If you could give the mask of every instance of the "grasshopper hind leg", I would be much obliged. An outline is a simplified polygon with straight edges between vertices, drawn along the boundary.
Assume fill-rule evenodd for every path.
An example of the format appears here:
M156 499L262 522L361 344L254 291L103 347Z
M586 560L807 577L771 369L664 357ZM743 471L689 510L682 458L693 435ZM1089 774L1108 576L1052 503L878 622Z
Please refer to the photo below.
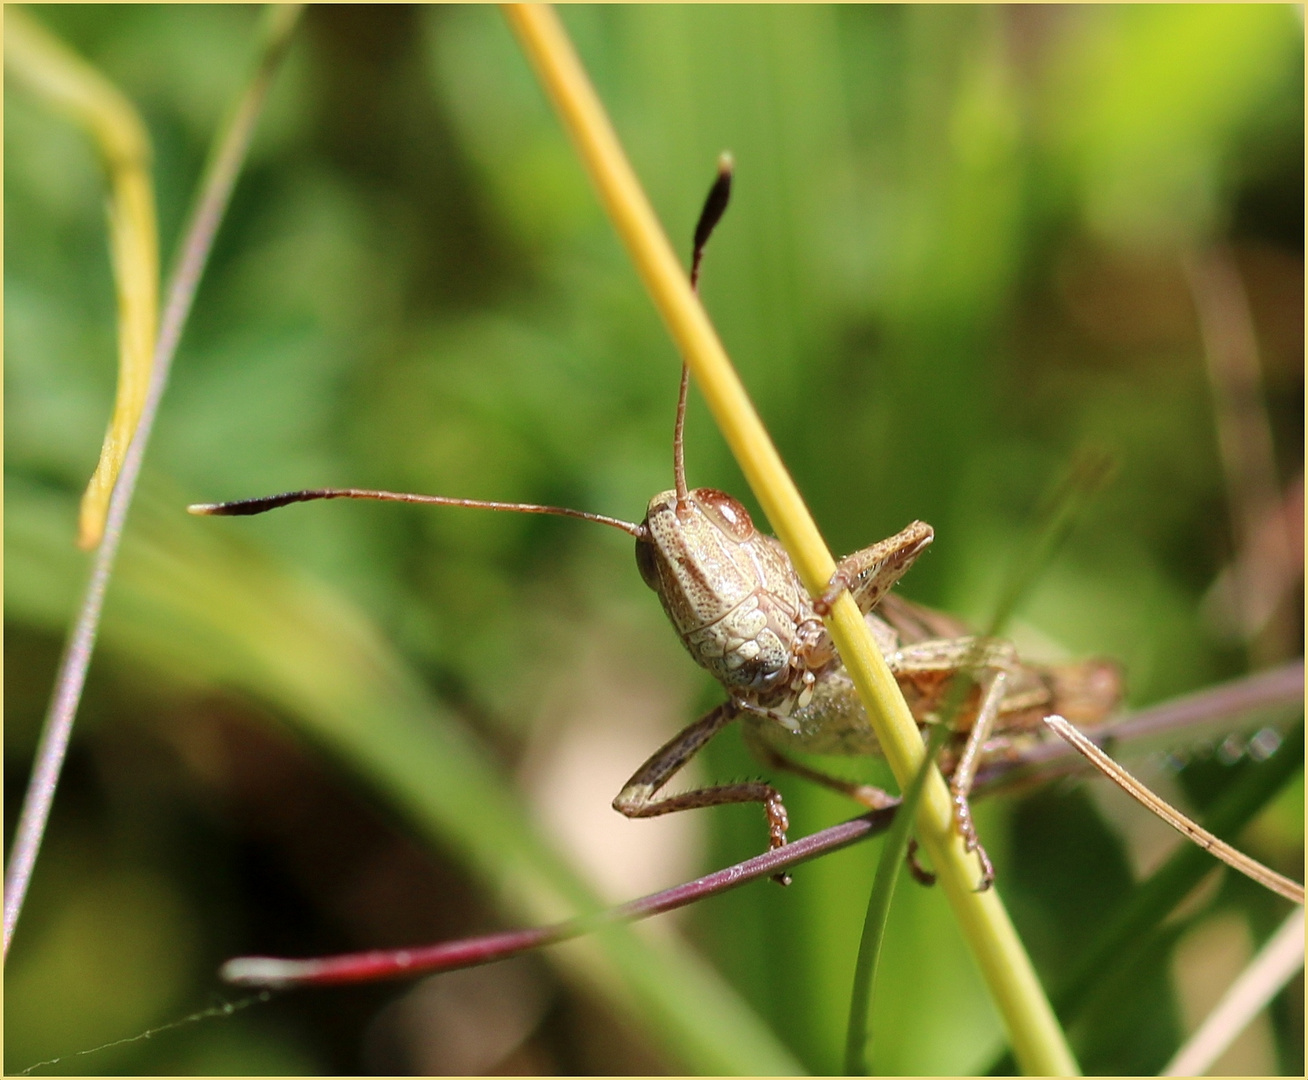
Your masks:
M995 725L1002 704L1007 683L1007 672L1002 668L991 668L981 679L982 701L964 749L950 777L949 784L956 825L967 850L976 854L981 865L982 879L976 890L980 892L991 888L995 877L995 870L986 850L979 840L968 799L974 780L981 752Z

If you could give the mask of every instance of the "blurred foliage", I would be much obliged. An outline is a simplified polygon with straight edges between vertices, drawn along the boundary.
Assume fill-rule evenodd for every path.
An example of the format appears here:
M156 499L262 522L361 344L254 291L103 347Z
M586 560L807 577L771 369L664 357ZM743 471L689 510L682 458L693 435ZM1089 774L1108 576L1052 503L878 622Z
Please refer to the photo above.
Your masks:
M330 6L311 10L273 95L188 327L149 456L46 848L15 943L6 996L6 1070L138 1032L212 1003L217 962L239 952L307 954L452 937L590 902L583 876L621 897L758 851L764 832L753 808L707 810L682 823L617 820L606 803L655 744L720 696L680 651L616 535L562 520L358 504L304 506L246 522L188 519L184 504L318 485L350 485L565 504L635 519L669 480L677 358L504 24L493 9ZM907 595L983 622L1034 508L1082 445L1108 448L1118 471L1016 619L1022 647L1119 658L1138 706L1248 670L1249 648L1221 637L1201 617L1201 599L1232 555L1232 527L1183 252L1229 244L1250 296L1281 483L1302 468L1303 27L1289 6L1151 7L567 7L562 13L665 227L683 247L721 149L738 162L734 203L707 257L702 292L723 339L833 548L848 552L922 517L938 538L903 586ZM544 1004L486 1068L509 1072L830 1071L838 1067L855 954L877 849L866 844L802 869L788 891L762 883L706 903L675 926L563 951L517 971ZM62 639L87 567L73 546L76 511L113 400L114 310L98 163L82 137L16 89L5 100L6 816L14 820ZM212 133L244 70L257 13L248 8L72 6L30 9L132 97L151 130L164 252L174 244ZM1160 853L1150 826L1089 784L978 807L1001 887L1041 972L1053 984ZM455 1063L395 1018L434 996L388 986L296 995L58 1066L66 1071L247 1073L451 1070ZM892 909L873 1022L879 1073L969 1073L1002 1051L1002 1032L940 895L905 886ZM1160 1068L1183 1034L1168 947L1071 1030L1086 1070L1144 1073ZM1280 996L1242 1071L1302 1073L1302 979ZM1256 947L1284 917L1281 902L1229 879L1187 905L1172 934L1216 914L1240 914ZM1297 877L1302 867L1302 780L1244 834L1250 851ZM1157 768L1151 778L1202 809L1256 762L1197 749L1179 775ZM691 482L746 494L738 470L693 398L686 440ZM851 814L838 797L781 779L797 836ZM731 732L706 752L701 775L725 779L756 770ZM613 849L590 849L577 805L619 831ZM1296 598L1281 656L1301 652L1302 607ZM603 883L624 857L646 876ZM496 1031L494 1009L466 1023Z

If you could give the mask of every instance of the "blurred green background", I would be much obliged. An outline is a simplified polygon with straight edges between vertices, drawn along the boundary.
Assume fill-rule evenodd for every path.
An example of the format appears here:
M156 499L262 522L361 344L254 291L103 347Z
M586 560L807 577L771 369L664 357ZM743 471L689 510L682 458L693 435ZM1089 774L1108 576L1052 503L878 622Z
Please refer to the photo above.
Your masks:
M722 696L682 652L617 534L570 521L372 504L314 504L251 520L190 519L184 504L334 484L556 503L638 520L650 495L669 486L676 355L500 15L493 8L310 8L274 91L183 341L124 545L52 825L5 976L5 1071L128 1036L237 995L216 983L216 965L239 952L304 955L450 938L631 897L759 851L765 835L754 806L629 823L608 802L648 752ZM1108 449L1118 470L1020 610L1013 635L1036 654L1119 658L1134 706L1153 703L1302 653L1302 532L1256 626L1238 627L1216 584L1238 551L1241 488L1223 474L1214 399L1190 266L1223 266L1247 305L1262 383L1239 416L1270 429L1275 462L1261 477L1282 520L1303 521L1303 33L1301 8L1244 5L1132 7L568 7L561 12L669 235L684 250L721 149L736 156L736 194L707 256L702 293L729 352L833 548L849 552L922 517L938 538L902 586L908 596L983 622L1040 501L1081 446ZM873 842L801 869L787 891L762 882L641 930L424 983L305 992L55 1066L66 1072L829 1072L838 1069L859 931L878 847ZM6 839L8 843L63 639L89 564L73 545L76 502L96 457L113 396L115 329L100 166L83 135L14 87L5 97ZM140 107L153 139L164 258L174 247L211 136L247 69L258 11L238 6L29 7ZM1051 986L1173 842L1168 830L1092 783L982 804L978 819L1019 930ZM1209 882L1136 969L1071 1035L1087 1071L1155 1072L1285 914L1284 903L1229 875ZM872 1062L879 1073L969 1073L991 1064L1003 1035L941 895L908 884L897 894L874 1016ZM1232 743L1138 764L1164 794L1200 810L1257 763ZM1226 1059L1227 1071L1303 1073L1301 975ZM1244 848L1295 877L1302 876L1302 772L1241 837ZM750 496L701 403L692 395L686 443L690 481ZM797 837L852 814L838 798L780 778ZM758 774L732 730L695 763L701 780ZM884 780L878 763L845 766Z

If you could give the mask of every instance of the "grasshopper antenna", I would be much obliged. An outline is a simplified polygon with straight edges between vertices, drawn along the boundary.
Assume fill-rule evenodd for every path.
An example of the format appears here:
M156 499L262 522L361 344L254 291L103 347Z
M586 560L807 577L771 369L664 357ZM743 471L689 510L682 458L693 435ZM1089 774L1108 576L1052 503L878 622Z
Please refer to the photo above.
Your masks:
M533 504L496 502L481 500L349 488L345 489L311 489L221 503L193 504L187 507L189 513L200 516L247 516L267 512L293 503L342 498L413 503L561 516L596 522L617 528L639 539L644 537L646 529L641 525L610 517L568 508Z
M705 246L724 213L729 202L734 166L733 158L729 152L722 152L717 163L718 174L707 196L694 232L693 249L690 279L691 288L697 292L701 264Z
M726 209L729 202L734 163L730 153L724 152L718 159L718 174L708 194L695 229L690 274L691 289L698 294L698 282L705 245ZM689 380L689 367L683 361L674 433L674 478L678 510L687 505L689 494L685 476L684 455L684 428Z

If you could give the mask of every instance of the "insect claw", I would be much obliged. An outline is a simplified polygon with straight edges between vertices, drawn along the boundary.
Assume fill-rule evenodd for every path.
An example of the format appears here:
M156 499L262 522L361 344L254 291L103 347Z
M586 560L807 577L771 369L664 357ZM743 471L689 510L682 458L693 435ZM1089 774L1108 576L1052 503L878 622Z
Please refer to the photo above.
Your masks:
M936 881L936 875L922 867L917 861L916 856L918 845L916 838L910 837L906 854L906 862L911 876L920 884L926 887L932 887Z
M832 608L841 595L849 589L850 583L844 572L839 568L833 572L827 587L821 596L813 600L813 610L819 616L824 618L830 614Z

